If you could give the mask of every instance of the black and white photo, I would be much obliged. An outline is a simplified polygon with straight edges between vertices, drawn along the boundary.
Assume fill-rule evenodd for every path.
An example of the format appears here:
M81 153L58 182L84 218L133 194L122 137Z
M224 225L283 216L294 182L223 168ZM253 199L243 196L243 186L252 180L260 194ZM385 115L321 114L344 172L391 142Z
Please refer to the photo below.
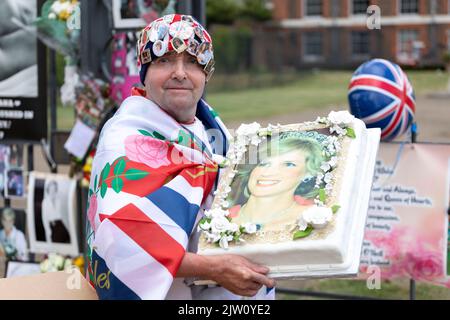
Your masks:
M28 228L30 231L30 246L32 251L41 253L50 252L71 255L78 255L78 247L77 228L75 214L76 180L68 178L67 176L60 174L48 174L33 172L29 176L28 199Z

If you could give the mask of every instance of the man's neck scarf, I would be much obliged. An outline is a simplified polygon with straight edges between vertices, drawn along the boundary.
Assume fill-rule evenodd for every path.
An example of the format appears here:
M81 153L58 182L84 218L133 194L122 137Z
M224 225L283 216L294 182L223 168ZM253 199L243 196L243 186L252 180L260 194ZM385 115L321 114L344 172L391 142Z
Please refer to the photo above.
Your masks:
M126 99L113 118L108 121L102 130L93 164L90 185L87 217L89 222L87 238L88 246L88 279L101 299L165 299L185 253L200 207L214 185L218 169L217 165L196 137L151 101L135 91L133 96ZM212 108L200 99L197 108L197 118L202 121L206 129L214 129L213 153L225 156L229 133Z

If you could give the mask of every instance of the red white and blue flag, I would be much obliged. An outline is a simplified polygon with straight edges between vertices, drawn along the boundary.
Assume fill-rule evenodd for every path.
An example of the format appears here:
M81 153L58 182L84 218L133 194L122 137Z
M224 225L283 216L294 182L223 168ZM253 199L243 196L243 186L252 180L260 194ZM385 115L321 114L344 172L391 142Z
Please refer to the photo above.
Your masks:
M354 73L350 83L348 96L351 113L360 119L364 121L369 128L381 128L381 140L390 140L405 133L413 121L415 110L415 98L413 89L406 75L398 65L383 59L373 59L360 66Z
M88 279L95 288L101 299L164 299L171 286L184 255L201 205L215 184L218 168L211 155L194 136L151 101L141 96L131 96L124 101L114 117L107 122L102 130L93 164L89 193L88 214ZM218 136L213 144L213 153L225 155L229 135L216 113L201 99L197 108L197 116L208 129L214 129Z

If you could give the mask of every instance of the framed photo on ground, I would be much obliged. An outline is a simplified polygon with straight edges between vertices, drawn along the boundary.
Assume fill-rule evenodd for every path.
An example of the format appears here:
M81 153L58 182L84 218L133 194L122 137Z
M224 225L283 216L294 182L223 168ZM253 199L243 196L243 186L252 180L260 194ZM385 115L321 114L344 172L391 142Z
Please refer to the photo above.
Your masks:
M37 253L45 253L52 252L64 255L70 255L74 256L79 254L76 212L76 180L68 178L65 174L49 174L45 173L31 172L29 176L27 214L28 212L28 227L30 238L30 250Z

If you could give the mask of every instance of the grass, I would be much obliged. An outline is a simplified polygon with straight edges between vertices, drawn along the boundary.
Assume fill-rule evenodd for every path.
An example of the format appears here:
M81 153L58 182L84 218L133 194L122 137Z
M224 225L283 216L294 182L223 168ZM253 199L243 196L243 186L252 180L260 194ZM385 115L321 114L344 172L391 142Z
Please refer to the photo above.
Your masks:
M334 106L347 109L347 88L353 71L307 71L299 73L287 72L283 74L271 74L267 73L255 74L250 73L233 75L225 75L215 74L208 86L207 100L218 112L224 121L248 121L254 119L256 114L259 119L284 114L299 112L310 109L318 109L328 106ZM407 71L408 76L414 87L417 95L421 95L434 91L444 90L447 85L448 77L445 73L436 71ZM72 128L74 123L74 113L73 108L59 106L57 123L59 129L68 130Z
M218 112L225 122L233 120L252 120L256 115L260 118L275 116L281 114L292 113L329 106L343 107L347 109L347 87L352 75L352 71L317 71L300 73L293 77L289 74L291 81L287 82L283 77L278 77L282 85L274 85L274 78L263 83L255 83L259 85L273 85L269 87L244 89L249 82L248 75L236 75L231 77L236 83L231 90L227 88L222 93L215 82L211 81L212 90L207 96L207 100ZM437 71L407 71L408 75L417 95L422 95L434 91L440 91L446 89L448 77L445 73ZM218 75L217 82L224 83L223 75Z
M368 289L364 280L336 280L338 279L329 280L322 280L294 281L284 281L279 283L279 287L294 289L305 291L322 292L373 298L378 299L409 299L409 280L405 279L390 281L382 281L379 289ZM425 283L416 282L416 299L421 300L450 300L450 289ZM292 294L286 294L278 293L277 299L285 300L300 299L319 299L306 296L300 296Z

